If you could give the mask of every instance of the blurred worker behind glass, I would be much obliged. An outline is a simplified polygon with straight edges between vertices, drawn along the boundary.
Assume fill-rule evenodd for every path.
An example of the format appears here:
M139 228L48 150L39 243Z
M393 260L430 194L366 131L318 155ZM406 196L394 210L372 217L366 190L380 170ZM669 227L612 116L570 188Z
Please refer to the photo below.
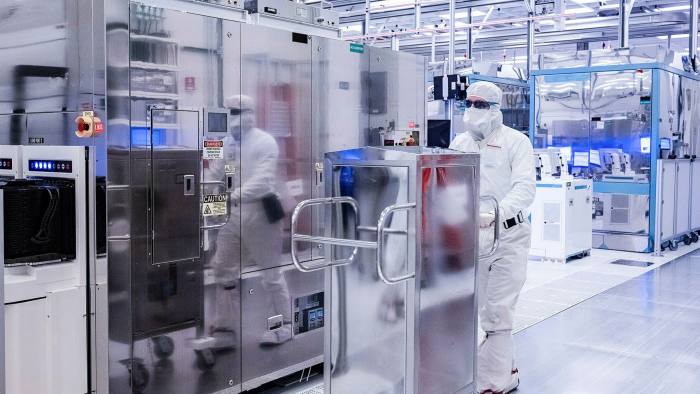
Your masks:
M500 110L502 91L494 83L480 81L468 86L464 121L466 132L457 136L449 147L464 152L480 152L480 194L495 196L500 206L500 223L495 223L495 212L482 210L480 217L480 249L488 248L493 240L493 226L501 226L499 247L491 257L480 259L478 269L477 288L479 307L479 324L485 335L478 348L477 388L479 393L507 393L515 390L519 383L519 374L514 361L514 345L512 335L515 307L526 276L527 258L530 245L530 227L527 211L535 196L535 171L532 160L533 148L528 138L520 132L503 125L503 116Z
M212 173L220 174L225 166L234 167L238 161L236 156L240 153L240 186L229 193L229 208L231 213L229 221L221 230L215 240L213 263L216 282L215 316L211 333L215 340L211 350L233 349L236 342L236 331L240 324L240 275L243 266L257 265L261 270L261 283L273 314L283 316L283 326L277 330L260 332L259 345L274 346L292 339L291 318L291 302L286 281L278 266L282 252L282 222L284 211L276 192L276 178L279 149L274 137L255 126L255 106L251 97L236 94L226 99L223 105L230 110L229 134L223 139L225 147L241 146L241 149L226 148L224 160L210 160L209 169Z

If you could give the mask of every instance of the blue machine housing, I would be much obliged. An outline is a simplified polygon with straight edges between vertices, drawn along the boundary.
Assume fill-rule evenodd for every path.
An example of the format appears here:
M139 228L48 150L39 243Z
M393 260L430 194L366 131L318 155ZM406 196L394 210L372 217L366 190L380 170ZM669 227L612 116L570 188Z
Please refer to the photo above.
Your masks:
M529 81L530 101L529 136L535 148L562 148L568 156L570 174L593 179L594 205L592 214L594 218L593 247L640 252L650 252L659 247L661 241L674 242L677 237L695 236L700 224L688 218L689 230L659 234L660 206L659 169L663 160L678 158L688 160L691 170L699 143L695 140L699 126L696 106L700 104L700 77L660 63L642 63L535 70ZM690 176L690 180L700 176L700 166L696 174ZM679 212L678 215L692 216L692 212ZM688 187L689 195L694 188Z

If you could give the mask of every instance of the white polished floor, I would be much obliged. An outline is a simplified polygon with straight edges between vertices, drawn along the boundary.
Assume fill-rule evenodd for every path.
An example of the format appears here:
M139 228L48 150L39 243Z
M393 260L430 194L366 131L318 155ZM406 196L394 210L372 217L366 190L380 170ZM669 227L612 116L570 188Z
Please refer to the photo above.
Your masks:
M529 261L527 277L516 311L515 324L515 332L520 331L607 290L700 248L700 243L680 247L675 251L665 251L661 257L648 254L593 249L590 256L564 264L536 261ZM654 263L647 267L642 267L614 264L610 262L620 259L624 259Z
M522 331L515 335L518 363L521 374L521 383L518 393L616 393L700 393L700 271L700 251L670 261L655 258L658 264L612 288ZM612 282L619 276L632 275L633 271L609 272L600 265L586 273L609 275ZM577 283L589 277L574 272L568 283ZM691 247L677 253L690 252Z

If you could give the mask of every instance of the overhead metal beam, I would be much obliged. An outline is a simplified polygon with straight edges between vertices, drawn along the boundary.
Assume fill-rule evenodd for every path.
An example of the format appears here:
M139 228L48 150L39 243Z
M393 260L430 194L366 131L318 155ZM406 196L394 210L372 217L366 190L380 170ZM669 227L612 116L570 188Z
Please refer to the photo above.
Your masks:
M455 10L461 10L476 7L495 5L495 6L519 2L524 0L478 0L474 1L464 0L455 0ZM392 17L393 18L410 16L414 16L414 8L409 8L384 11L377 10L372 12L372 19L380 19ZM346 24L362 22L365 16L364 9L358 9L358 11L351 13L340 13L345 15L340 18L340 24ZM449 12L449 4L445 3L428 5L422 5L421 10L423 15L432 13ZM336 11L340 6L334 2ZM365 3L356 3L360 5Z
M609 23L608 27L600 30L571 30L563 32L555 31L537 33L536 47L559 44L571 44L579 42L591 42L608 41L615 38L617 31L617 23ZM526 46L526 34L523 33L523 29L517 29L513 28L483 33L480 39L473 46L473 52L517 48L522 48ZM637 38L644 37L655 37L661 35L687 33L687 17L685 20L656 25L645 23L645 20L632 20L630 32L630 36ZM427 56L431 53L433 35L428 42L418 38L404 39L402 43L402 50ZM435 45L436 56L447 53L448 45L448 39L437 39ZM466 45L466 37L456 40L456 45ZM612 17L616 21L618 16Z

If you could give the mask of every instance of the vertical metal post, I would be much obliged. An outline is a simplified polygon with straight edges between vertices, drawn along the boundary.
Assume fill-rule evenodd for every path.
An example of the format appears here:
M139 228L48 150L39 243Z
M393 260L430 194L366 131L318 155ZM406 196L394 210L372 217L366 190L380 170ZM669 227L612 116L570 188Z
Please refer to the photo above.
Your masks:
M472 14L472 8L469 8L467 12L467 23L470 25L467 31L467 42L466 53L468 58L472 60L472 54L473 48L472 50L473 44L472 29L471 24L473 23Z
M370 0L365 0L365 15L363 27L363 32L364 36L369 34L370 22L371 17L370 16Z
M619 16L618 39L618 48L627 48L629 45L629 26L630 8L631 4L626 0L619 0Z
M455 0L449 0L449 13L450 17L449 30L449 51L448 56L449 66L448 64L450 74L454 73L454 66L455 44Z
M527 50L526 57L527 65L526 69L528 77L530 76L532 69L532 64L534 56L534 28L535 28L533 20L528 20L527 25ZM535 0L525 0L529 3L528 11L528 15L531 19L534 15Z
M449 0L449 12L450 16L449 29L449 38L448 61L448 74L454 74L455 58L455 0ZM453 117L454 113L454 106L452 100L446 100L447 110L447 115L450 122L450 142L454 137L455 133L454 128L454 121Z
M697 52L698 40L698 0L690 0L689 19L689 58L694 68L695 66L695 60Z
M399 37L394 35L394 36L391 37L391 49L394 51L399 51Z
M414 12L415 20L415 29L417 30L421 28L421 0L416 0L415 3Z
M434 34L432 34L431 39L431 63L435 62L436 48L436 35Z

